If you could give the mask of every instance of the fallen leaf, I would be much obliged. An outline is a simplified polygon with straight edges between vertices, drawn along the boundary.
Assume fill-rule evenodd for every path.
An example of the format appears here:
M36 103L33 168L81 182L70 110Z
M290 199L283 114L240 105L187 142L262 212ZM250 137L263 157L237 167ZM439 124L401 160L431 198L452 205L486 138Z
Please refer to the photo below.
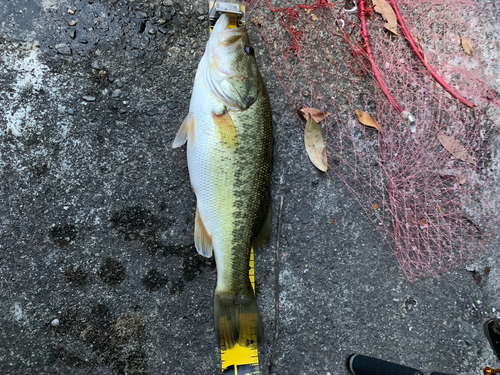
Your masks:
M314 119L313 119L309 113L308 118L304 132L304 139L306 150L311 161L319 170L326 172L328 167L327 166L327 157L326 148L323 139L320 127Z
M305 12L308 16L311 12L311 9L310 8L306 8L305 11Z
M436 211L439 213L441 213L441 209L440 206L436 206Z
M466 183L468 178L468 174L464 172L462 172L459 176L459 184L462 185Z
M398 35L397 30L397 19L393 9L386 0L372 0L373 6L374 4L374 9L377 13L381 14L384 19L386 23L384 27L396 35Z
M332 224L335 225L337 224L337 221L336 220L332 220Z
M331 113L325 112L320 111L314 108L304 108L300 110L300 111L305 120L308 120L308 115L311 115L314 120L318 123L319 123L324 120L327 116L331 115Z
M379 205L377 204L372 204L372 208L375 210L377 210L379 207Z
M468 55L472 56L473 54L472 44L471 44L470 40L462 36L461 37L461 41L462 47L465 53Z
M311 13L311 18L314 22L315 21L317 20L317 16L313 13Z
M376 129L381 132L382 132L382 128L380 126L372 116L364 111L356 110L356 115L359 122L366 126L368 126Z
M441 134L438 135L438 139L445 149L456 158L469 163L476 165L476 161L471 157L464 146L457 140L449 136Z

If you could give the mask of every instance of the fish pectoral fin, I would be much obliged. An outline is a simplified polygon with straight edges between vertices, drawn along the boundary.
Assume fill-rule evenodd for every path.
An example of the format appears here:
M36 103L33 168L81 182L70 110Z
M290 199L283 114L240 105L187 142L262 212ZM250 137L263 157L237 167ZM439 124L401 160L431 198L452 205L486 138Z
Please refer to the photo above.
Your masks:
M266 218L259 233L254 237L253 241L253 245L254 251L268 244L270 240L272 231L272 206L270 203Z
M205 257L211 257L213 252L212 236L209 235L206 229L199 212L199 208L197 205L195 220L195 225L194 238L195 246L199 254Z
M194 115L191 111L184 120L180 127L174 140L172 146L174 148L181 147L188 139L190 142L194 142Z
M238 146L238 137L235 125L233 121L229 112L225 109L219 114L213 112L212 116L220 139L227 147L234 148Z

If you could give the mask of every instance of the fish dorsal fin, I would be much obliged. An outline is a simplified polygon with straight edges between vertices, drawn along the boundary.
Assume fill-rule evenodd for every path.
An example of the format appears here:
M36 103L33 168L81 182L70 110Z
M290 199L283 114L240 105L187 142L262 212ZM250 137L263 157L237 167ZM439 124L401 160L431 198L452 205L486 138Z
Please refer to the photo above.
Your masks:
M173 142L172 147L175 148L182 146L188 139L190 143L194 143L194 115L191 111L186 117L181 125Z
M227 109L224 109L220 115L214 112L212 114L213 119L220 139L226 147L234 148L238 148L238 137L235 125Z
M213 252L212 236L209 235L206 229L199 212L199 207L197 206L196 210L195 223L194 238L195 246L199 254L205 257L211 257Z
M259 233L254 237L253 241L253 245L254 251L268 244L270 240L272 231L272 206L273 205L269 204L268 212L265 220Z

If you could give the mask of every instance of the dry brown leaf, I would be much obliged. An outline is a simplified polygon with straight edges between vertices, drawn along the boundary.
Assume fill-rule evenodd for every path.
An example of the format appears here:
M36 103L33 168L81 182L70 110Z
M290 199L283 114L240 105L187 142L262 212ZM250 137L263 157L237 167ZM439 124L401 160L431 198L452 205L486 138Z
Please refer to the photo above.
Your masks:
M314 120L318 123L319 123L324 120L327 116L331 115L331 113L325 112L320 111L314 108L304 108L300 110L300 111L305 120L308 120L308 115L311 115Z
M438 139L445 149L456 158L469 163L476 165L476 161L472 158L465 147L457 140L452 137L441 134L438 135Z
M377 13L381 14L386 23L384 27L396 35L398 35L397 30L397 19L393 9L386 0L372 0L373 5L375 6L374 9Z
M311 12L311 9L307 8L306 7L305 12L308 16Z
M468 55L472 56L473 54L473 50L472 45L470 40L462 36L461 37L461 41L462 47L465 53Z
M315 21L318 19L316 15L313 13L311 13L311 18L314 22Z
M466 172L462 172L459 176L459 184L462 185L466 183L468 178L468 174Z
M308 118L304 132L304 141L307 153L312 163L320 170L326 172L328 167L327 166L327 157L326 148L323 139L320 127L314 119L313 119L309 113Z
M379 205L377 204L372 204L372 208L375 210L377 210L379 207Z
M382 128L380 126L372 116L364 111L356 110L356 115L359 122L366 126L368 126L376 129L381 132L382 132Z
M336 220L332 220L332 224L335 225L337 224L337 221Z

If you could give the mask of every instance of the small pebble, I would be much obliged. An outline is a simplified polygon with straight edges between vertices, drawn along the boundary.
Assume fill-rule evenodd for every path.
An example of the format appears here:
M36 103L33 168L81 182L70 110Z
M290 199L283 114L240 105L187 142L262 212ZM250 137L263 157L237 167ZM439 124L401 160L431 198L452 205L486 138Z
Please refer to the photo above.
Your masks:
M140 33L144 32L146 27L146 22L143 20L141 19L136 21L137 25L137 31Z
M75 14L75 11L71 9L68 9L68 14L73 15Z
M72 53L72 51L70 47L65 44L59 44L55 46L55 48L57 53L63 55L71 55Z
M150 111L146 112L146 115L149 116L155 116L156 114L156 112L154 111Z
M115 80L115 78L113 76L109 76L108 79L109 82L113 83Z
M182 40L177 43L181 46L185 46L185 42Z
M125 85L119 80L118 80L114 83L116 83L117 87L121 88Z
M150 28L148 32L150 35L156 35L157 31L155 28Z
M55 327L59 326L60 322L59 323L59 319L55 318L57 319L53 319L51 322L51 325Z
M95 101L97 99L93 96L83 96L82 99L86 101L91 102Z
M78 22L78 20L72 20L67 24L70 26L75 26Z
M167 104L168 108L172 110L178 107L177 103L173 102L168 102Z
M205 13L205 9L201 8L198 8L197 10L200 15L204 15Z
M72 29L69 35L70 35L71 38L74 39L76 38L77 31L74 29Z
M120 114L124 114L127 113L127 109L122 108L121 110L120 108Z
M147 13L139 11L140 12L137 12L136 16L138 17L136 18L144 19L148 17Z
M91 67L94 69L99 70L103 70L104 68L103 64L99 61L98 60L94 60L93 62L92 60Z
M205 16L200 16L197 18L201 21L203 21L205 18Z
M307 210L301 210L303 211L299 212L298 217L302 224L308 224L311 220L311 215L309 211Z
M74 109L70 108L67 110L68 114L73 115L74 113Z
M181 73L178 69L174 68L172 69L170 69L170 75L173 76L180 76L181 74Z
M115 98L121 95L122 91L123 90L118 89L115 89L114 91L113 89L112 96L113 97Z
M82 39L78 41L82 44L87 44L88 42L88 40L84 39Z

